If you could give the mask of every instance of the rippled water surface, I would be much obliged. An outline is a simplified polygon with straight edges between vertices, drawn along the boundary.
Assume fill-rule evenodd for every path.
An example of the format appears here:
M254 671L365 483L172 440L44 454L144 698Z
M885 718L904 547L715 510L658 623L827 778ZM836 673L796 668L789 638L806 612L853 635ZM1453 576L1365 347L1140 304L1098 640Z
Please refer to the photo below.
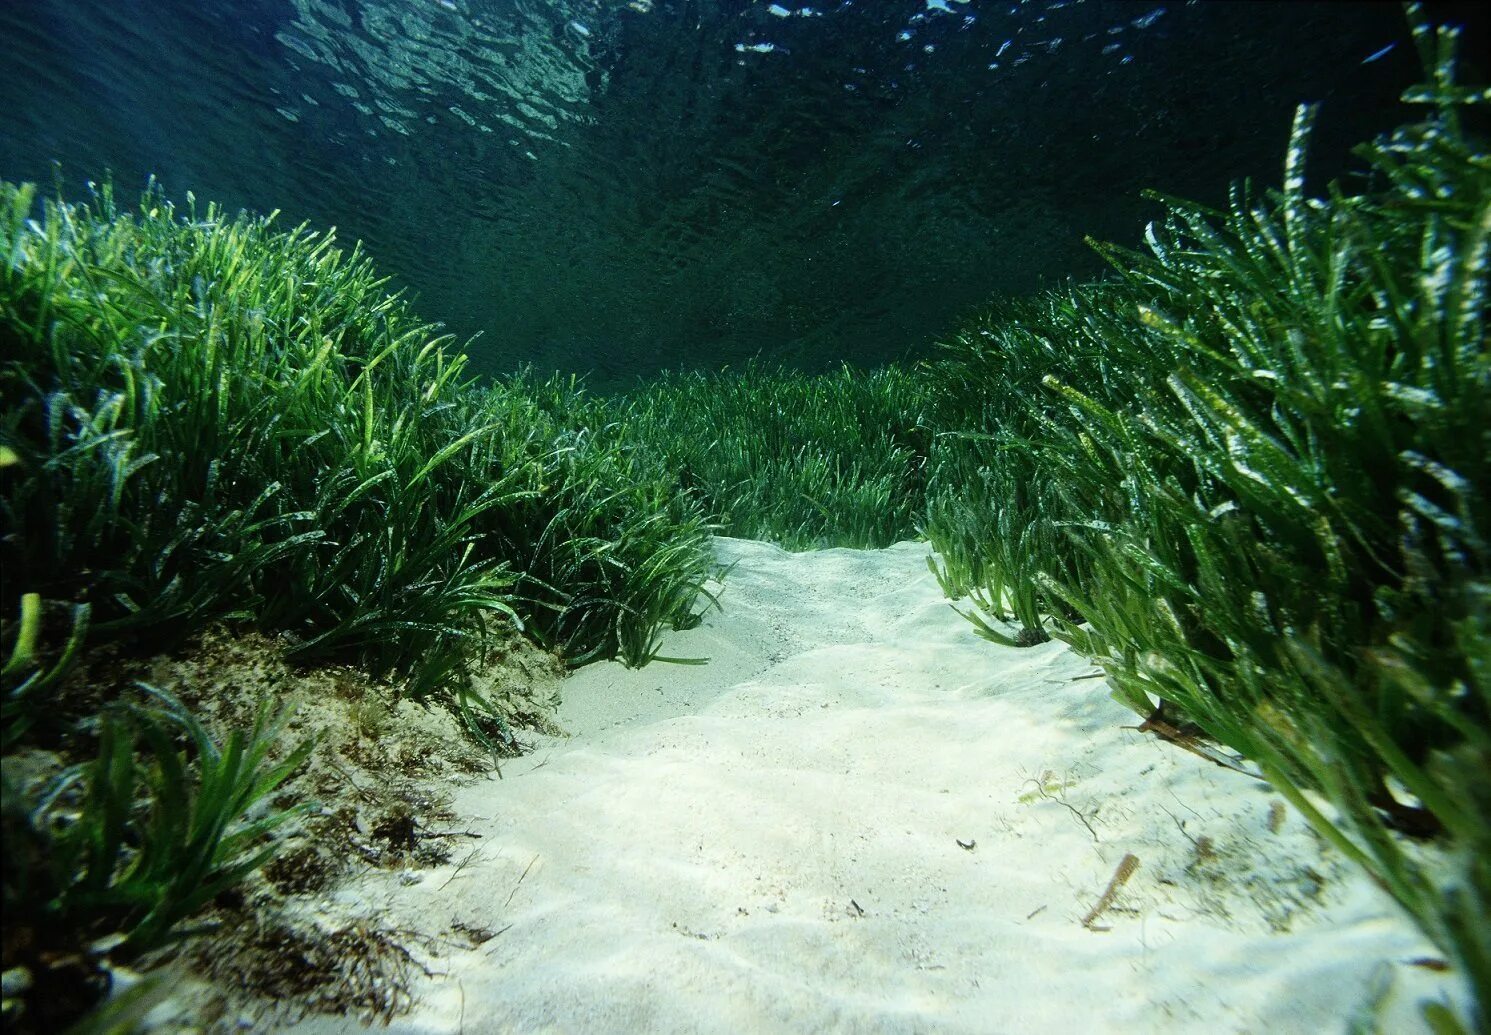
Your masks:
M1348 145L1400 120L1395 98L1417 69L1395 4L921 0L833 0L819 4L568 0L249 0L245 2L10 0L0 5L6 60L0 67L0 177L51 180L57 161L70 194L109 171L127 194L153 172L170 190L339 227L344 239L363 238L383 269L419 296L422 311L469 336L480 367L502 371L520 363L585 372L601 387L668 365L710 366L761 353L811 366L843 359L871 363L922 349L965 310L995 292L1021 292L1099 267L1083 236L1136 242L1149 210L1138 192L1149 187L1216 202L1237 176L1275 182L1294 104L1323 101L1313 173L1321 177L1343 170ZM1472 17L1469 8L1442 5L1439 13Z

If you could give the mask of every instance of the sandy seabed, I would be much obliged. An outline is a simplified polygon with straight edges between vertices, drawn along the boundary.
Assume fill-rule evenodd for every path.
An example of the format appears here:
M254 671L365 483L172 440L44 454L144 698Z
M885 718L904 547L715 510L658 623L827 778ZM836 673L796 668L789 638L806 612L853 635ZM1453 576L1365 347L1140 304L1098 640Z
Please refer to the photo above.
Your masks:
M733 566L719 603L695 630L667 634L664 655L710 658L708 665L588 666L566 681L559 719L569 738L540 738L535 752L505 764L502 775L457 789L452 808L480 847L430 871L366 873L335 893L379 921L428 936L414 1009L386 1027L318 1016L292 1026L298 1032L482 1033L487 1032L1340 1032L1386 989L1377 1023L1384 1032L1426 1031L1415 1004L1426 996L1464 1002L1459 980L1423 964L1439 955L1375 885L1332 851L1267 786L1129 728L1139 719L1109 699L1092 667L1057 642L1017 651L982 642L950 607L926 567L926 544L793 554L753 541L718 539L719 561Z

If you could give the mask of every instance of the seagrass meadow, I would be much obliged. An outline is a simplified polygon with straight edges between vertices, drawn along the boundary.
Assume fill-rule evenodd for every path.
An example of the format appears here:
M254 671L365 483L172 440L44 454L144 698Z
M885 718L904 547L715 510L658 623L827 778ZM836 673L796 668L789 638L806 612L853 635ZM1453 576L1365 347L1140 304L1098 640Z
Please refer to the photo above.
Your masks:
M732 663L708 624L728 612L735 538L829 558L917 548L967 640L992 656L1075 658L1081 692L1128 708L1146 745L1199 756L1279 798L1326 852L1369 880L1433 950L1412 965L1456 983L1396 1014L1432 1033L1491 1033L1491 350L1486 339L1491 240L1491 96L1459 25L1410 4L1398 53L1419 69L1389 127L1368 127L1348 157L1313 164L1328 106L1301 102L1277 129L1273 173L1237 174L1206 203L1152 190L1130 238L1095 218L1084 264L1054 264L1043 289L954 278L937 304L919 299L937 280L892 286L870 259L850 280L886 297L814 325L829 287L747 282L727 304L708 264L628 267L603 289L593 268L544 296L543 285L594 243L588 223L547 266L525 251L493 303L460 302L460 330L498 312L484 337L460 338L439 321L450 284L420 292L324 224L229 207L153 181L129 196L113 176L82 184L0 180L0 724L3 736L4 1014L6 1031L229 1030L337 1017L389 1023L415 1007L434 941L365 917L332 930L298 912L373 873L449 869L442 890L479 858L447 784L510 770L529 749L559 743L566 672L700 671ZM547 129L523 140L621 148L622 130L571 110L628 63L597 41L605 15L575 8L528 55L541 66L557 45L596 47L547 98ZM739 249L798 218L735 186L684 206ZM865 158L840 150L797 182L826 212L853 198ZM566 298L594 289L573 316L576 341L620 343L594 373L551 367ZM794 349L717 348L714 362L674 362L717 315L721 341L791 323ZM647 329L613 307L659 290L666 266L679 311L658 323L657 367L638 361ZM715 73L753 98L748 62L778 46L742 35ZM1140 863L1126 848L1096 906L1076 925L1092 937ZM1125 20L1084 37L1103 56L1161 18L1120 4ZM638 249L705 249L707 233L660 217ZM175 988L193 979L218 989L205 1012L160 1020ZM1020 801L1062 804L1098 840L1093 821L1048 771ZM490 954L509 928L452 921L440 935ZM929 2L900 32L928 41L935 19L985 12ZM1340 1031L1393 1031L1371 989ZM624 1030L647 1011L561 1019L560 1030ZM529 348L494 359L503 311L532 305L511 328ZM852 592L815 620L836 628L873 602ZM749 4L750 14L799 28L822 13ZM880 318L898 330L858 352L840 346ZM649 56L645 2L626 16L637 55ZM609 230L622 237L652 202L632 197ZM1217 854L1176 817L1198 870ZM294 53L330 62L302 23ZM846 230L832 245L841 259L871 239ZM581 773L602 797L620 768ZM925 1030L979 1030L928 1012ZM881 98L900 140L908 108ZM532 243L507 213L492 232ZM743 230L732 204L769 214ZM1015 38L977 60L994 71ZM385 120L413 113L379 101Z

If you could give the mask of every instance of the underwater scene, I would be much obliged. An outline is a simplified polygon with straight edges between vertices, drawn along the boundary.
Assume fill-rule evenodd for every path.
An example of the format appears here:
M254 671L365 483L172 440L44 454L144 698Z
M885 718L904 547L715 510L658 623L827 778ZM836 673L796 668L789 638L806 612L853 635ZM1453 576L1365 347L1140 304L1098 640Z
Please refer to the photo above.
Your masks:
M796 1033L1491 1033L1491 46L1491 17L1474 4L1215 0L2 0L0 21L0 771L3 776L3 1030L11 1033Z

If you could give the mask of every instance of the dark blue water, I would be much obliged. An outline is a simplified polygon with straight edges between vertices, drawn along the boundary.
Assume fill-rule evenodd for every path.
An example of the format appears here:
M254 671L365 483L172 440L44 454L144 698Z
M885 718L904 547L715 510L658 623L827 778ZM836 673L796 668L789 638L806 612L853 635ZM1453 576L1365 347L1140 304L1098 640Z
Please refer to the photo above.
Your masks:
M58 161L68 194L109 172L125 195L156 174L170 191L338 227L345 241L362 238L385 271L419 297L421 311L462 335L483 334L472 349L482 370L524 364L586 373L602 388L668 365L714 366L760 353L810 367L845 359L868 364L920 351L981 300L1099 271L1083 235L1135 243L1150 212L1138 192L1148 187L1218 203L1234 178L1276 183L1294 104L1323 103L1311 174L1318 182L1349 169L1348 146L1402 120L1397 94L1417 73L1398 5L1338 3L1121 3L1110 0L740 2L436 0L5 0L0 6L0 177L51 181ZM1463 5L1437 5L1434 15L1470 22L1467 56L1486 54L1484 28Z

